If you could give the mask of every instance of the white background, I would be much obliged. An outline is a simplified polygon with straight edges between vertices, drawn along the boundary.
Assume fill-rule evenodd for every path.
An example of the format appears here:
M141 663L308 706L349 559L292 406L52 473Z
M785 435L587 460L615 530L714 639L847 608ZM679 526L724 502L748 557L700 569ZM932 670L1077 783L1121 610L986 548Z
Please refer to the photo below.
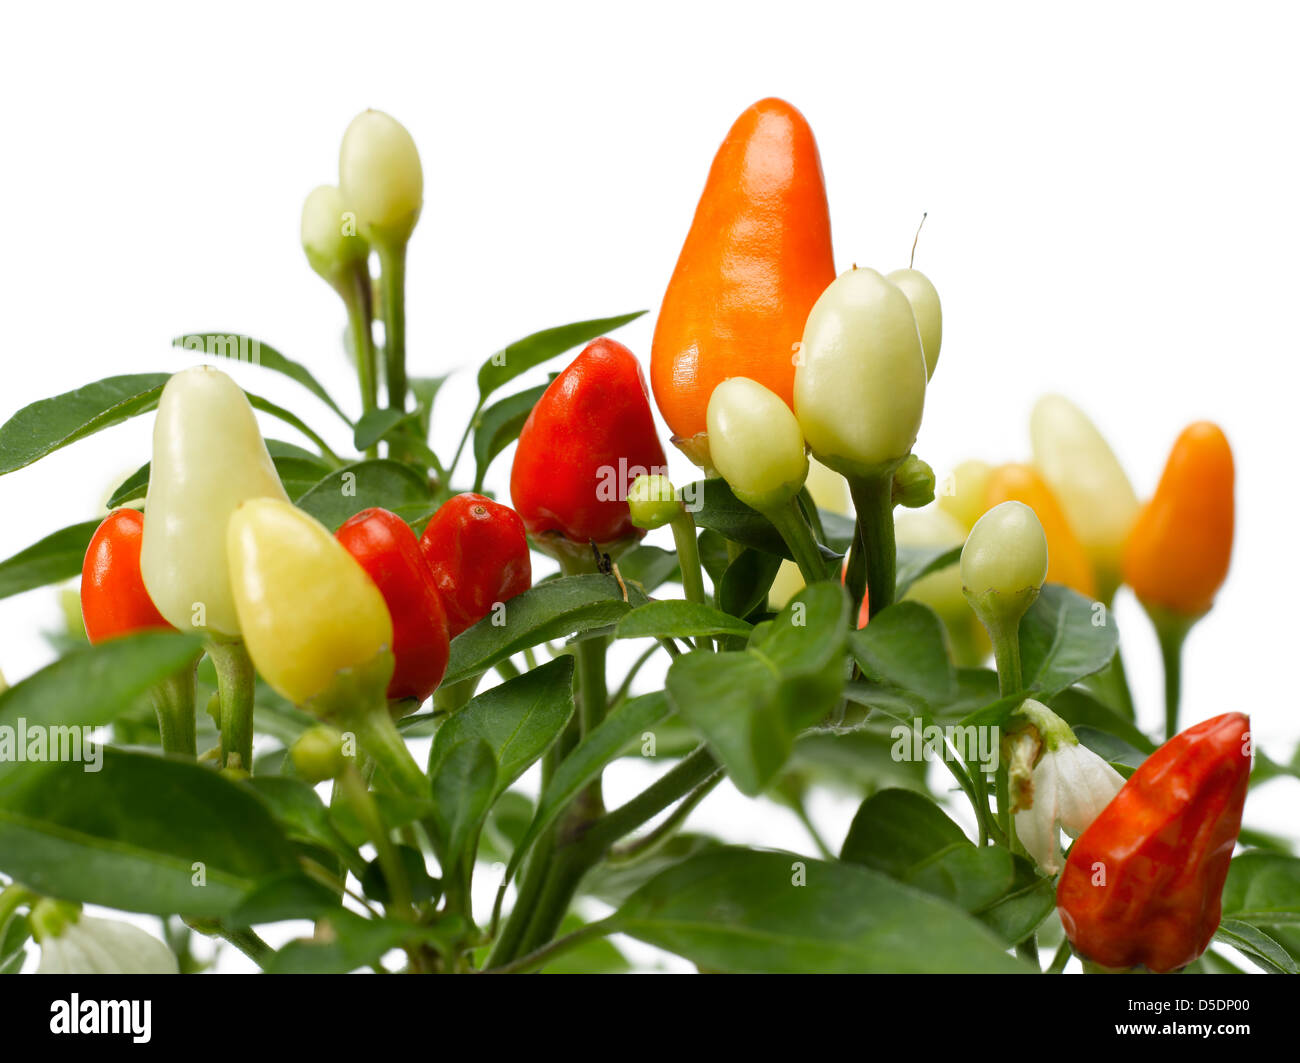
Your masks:
M409 253L409 344L412 375L466 368L441 396L437 448L448 455L473 400L473 366L509 341L545 326L648 307L652 313L618 335L646 360L654 316L715 149L739 111L767 94L799 105L818 135L829 192L838 265L904 266L920 214L930 212L915 259L943 294L945 338L917 449L941 473L963 457L1026 458L1028 408L1045 389L1069 393L1107 433L1143 497L1153 488L1172 440L1187 421L1209 417L1225 427L1238 460L1238 527L1232 574L1213 611L1186 646L1185 720L1249 710L1260 745L1278 760L1290 757L1300 725L1293 681L1297 588L1294 444L1297 346L1291 312L1297 289L1296 16L1284 6L804 3L389 5L222 4L204 16L184 6L28 5L6 9L0 88L3 334L0 418L34 400L107 375L183 367L170 337L208 328L252 333L307 364L335 395L351 396L351 373L338 350L343 317L335 296L306 266L297 239L300 202L315 184L335 181L338 139L353 114L368 106L390 111L412 131L423 157L427 203ZM139 419L0 480L0 556L7 557L52 530L93 515L111 485L147 458L150 418ZM58 621L48 590L0 601L0 665L13 682L50 659L38 632ZM696 816L747 841L808 848L791 816L720 790ZM1117 608L1143 724L1154 730L1161 715L1154 639L1135 603L1123 595ZM341 448L348 438L324 407L272 373L235 366L240 383L297 409ZM1298 784L1276 782L1251 801L1248 822L1294 834ZM827 800L816 812L837 843L853 806ZM509 460L499 460L490 486L504 491Z

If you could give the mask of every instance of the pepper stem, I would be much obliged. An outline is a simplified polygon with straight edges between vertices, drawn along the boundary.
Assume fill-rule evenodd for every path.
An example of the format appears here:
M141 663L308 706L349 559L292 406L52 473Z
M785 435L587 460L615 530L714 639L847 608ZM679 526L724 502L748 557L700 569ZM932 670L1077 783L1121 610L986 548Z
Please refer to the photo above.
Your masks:
M384 240L375 244L380 259L382 296L382 310L385 334L385 359L388 408L405 413L407 380L405 357L405 314L404 295L406 246L405 241L395 246Z
M694 519L689 511L684 510L670 522L682 576L683 588L687 600L701 604L705 603L704 588Z
M1181 671L1182 649L1189 631L1200 617L1180 614L1156 606L1143 603L1156 631L1160 647L1164 674L1165 702L1165 741L1169 740L1178 733L1181 695Z
M826 566L807 520L798 504L797 496L793 496L783 503L763 512L779 532L790 551L806 584L810 584L827 579Z
M846 581L855 610L859 609L865 593L868 603L868 616L873 617L893 603L895 597L897 556L893 515L893 468L886 473L869 476L850 476L848 480L857 518L857 526Z
M196 670L199 658L196 654L193 660L153 688L151 695L159 727L161 743L164 752L178 754L194 758L197 752L195 713L196 681Z
M373 704L367 705L356 712L344 715L340 721L343 727L355 730L359 744L396 786L409 796L424 800L429 798L429 783L389 715L385 701L381 698Z
M376 355L372 330L373 312L370 275L366 265L364 261L357 263L341 291L347 312L359 386L363 415L377 408ZM365 452L368 458L377 457L377 447L372 447Z
M208 641L206 649L216 671L220 706L220 755L222 767L235 766L251 772L252 755L255 671L242 639L231 642Z

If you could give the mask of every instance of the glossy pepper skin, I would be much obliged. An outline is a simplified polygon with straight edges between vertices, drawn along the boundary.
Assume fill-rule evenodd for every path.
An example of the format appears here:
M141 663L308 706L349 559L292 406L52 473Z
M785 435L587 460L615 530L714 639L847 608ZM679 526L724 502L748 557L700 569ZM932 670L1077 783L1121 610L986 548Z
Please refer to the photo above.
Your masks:
M354 515L337 530L336 537L366 572L382 594L392 620L394 669L387 691L388 699L413 699L421 703L431 695L445 674L449 650L449 632L441 596L411 528L396 514L381 508L371 508Z
M340 671L368 666L393 645L393 625L383 596L367 573L323 525L285 500L258 498L241 503L229 520L227 538L231 584L247 650L258 671L272 688L296 705L305 706L327 691Z
M531 412L521 432L512 468L511 491L514 507L532 536L556 532L572 542L605 544L645 534L632 523L626 493L639 474L667 473L667 461L656 433L643 374L633 353L618 342L602 337L590 343L548 387Z
M765 99L753 105L736 120L716 156L660 310L652 345L651 376L656 401L679 446L699 465L707 462L707 442L695 438L706 431L707 408L713 389L727 377L744 376L760 383L792 405L794 357L810 308L834 277L829 214L819 154L812 131L799 111L781 99Z
M1011 463L996 468L990 473L986 488L986 507L991 508L1005 501L1018 501L1033 509L1043 528L1048 547L1048 562L1047 581L1068 587L1089 598L1096 596L1096 580L1089 557L1081 545L1052 490L1031 465Z
M1125 544L1124 577L1144 604L1159 607L1188 618L1208 612L1229 568L1234 532L1234 465L1231 449L1222 431L1210 422L1197 422L1184 430L1174 445L1154 496L1141 510Z
M476 493L462 493L445 502L428 522L419 541L420 551L441 596L450 636L455 637L489 614L497 602L504 602L531 587L531 560L524 522L514 510Z
M1149 756L1072 847L1058 885L1057 906L1067 935L1079 954L1107 968L1129 968L1140 964L1161 973L1185 966L1203 953L1220 923L1222 890L1241 823L1251 764L1249 718L1241 713L1227 713L1184 730Z
M149 629L171 629L170 625L157 609L145 588L140 569L140 555L144 524L143 514L131 508L121 508L109 514L95 531L84 558L80 595L86 634L92 645L111 638Z

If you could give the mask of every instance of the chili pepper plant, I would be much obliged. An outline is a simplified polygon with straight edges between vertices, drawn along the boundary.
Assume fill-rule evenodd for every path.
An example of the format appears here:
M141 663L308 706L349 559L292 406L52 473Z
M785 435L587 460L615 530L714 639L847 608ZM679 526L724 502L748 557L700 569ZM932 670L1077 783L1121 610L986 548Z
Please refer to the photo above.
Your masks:
M153 418L153 451L110 494L107 513L49 534L0 565L0 596L81 578L78 603L52 663L0 693L0 970L16 971L39 950L39 970L199 970L210 961L198 935L241 950L265 972L628 970L620 942L636 938L711 972L1007 972L1103 970L1296 972L1300 956L1300 864L1290 842L1241 826L1251 788L1300 768L1254 746L1244 703L1184 730L1179 721L1181 643L1229 574L1235 501L1232 450L1219 427L1198 422L1178 440L1156 495L1144 506L1093 421L1064 396L1045 396L1029 417L1032 457L995 467L974 458L940 479L914 448L929 388L943 386L941 298L916 268L835 270L824 176L810 124L787 102L764 99L737 119L714 160L646 353L612 337L639 312L544 328L473 365L478 397L453 453L435 451L431 427L462 415L439 401L439 368L406 351L406 251L424 208L421 160L409 132L385 113L361 113L343 136L338 179L306 198L300 235L309 265L338 293L358 393L335 399L306 364L242 333L193 332L174 340L176 364L99 380L16 411L0 429L0 475L138 416ZM692 813L723 782L747 798L791 807L810 827L801 851L743 847L693 828ZM1165 729L1150 735L1139 726L1111 607L1120 584L1131 586L1152 617L1166 668ZM215 353L291 379L338 419L328 431L236 384ZM823 787L861 802L844 837L822 837L807 814L808 795ZM615 801L602 783L632 759L655 766L652 783ZM84 904L159 917L157 933L83 912ZM670 445L699 469L688 483L669 480ZM295 919L302 934L273 948L263 928ZM660 437L652 401L674 435Z

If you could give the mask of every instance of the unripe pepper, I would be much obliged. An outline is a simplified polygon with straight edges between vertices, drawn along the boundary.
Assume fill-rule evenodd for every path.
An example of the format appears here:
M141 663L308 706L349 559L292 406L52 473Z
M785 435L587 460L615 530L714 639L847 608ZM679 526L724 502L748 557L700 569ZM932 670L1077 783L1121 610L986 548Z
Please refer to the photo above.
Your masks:
M1249 718L1241 713L1227 713L1186 729L1151 754L1072 847L1057 888L1057 906L1066 934L1080 955L1107 968L1129 968L1140 964L1162 974L1193 962L1206 949L1220 922L1222 890L1241 823L1251 764Z
M986 503L988 483L993 467L987 462L976 459L970 459L957 464L944 479L936 494L938 505L958 522L966 533L989 508Z
M488 615L497 603L507 601L531 587L531 560L524 523L515 511L477 493L462 493L445 502L431 518L419 540L420 549L442 599L449 633L453 638Z
M301 242L310 265L323 279L342 292L348 292L354 270L366 260L370 250L367 241L357 231L355 218L347 208L341 192L336 186L322 185L312 191L304 203L300 226Z
M939 295L933 284L925 274L910 267L893 271L886 276L887 280L894 284L904 293L912 307L918 327L927 369L927 379L932 378L939 357L942 335L942 313Z
M148 629L167 629L172 627L158 610L145 588L140 569L140 556L144 517L137 509L121 508L109 514L95 531L84 558L80 595L86 634L92 645L114 637Z
M391 116L376 110L367 110L356 116L344 134L339 159L339 185L343 198L355 212L360 233L373 243L405 244L418 220L423 200L423 175L419 154L410 133Z
M819 297L806 322L794 384L794 408L807 441L818 460L849 477L877 476L890 471L910 453L921 424L927 377L927 369L916 321L909 301L902 291L873 269L853 269L837 277Z
M1142 602L1187 617L1196 617L1208 611L1228 572L1234 532L1234 469L1232 451L1222 431L1210 422L1199 422L1186 428L1175 443L1154 496L1141 510L1129 535L1124 554L1124 577Z
M1122 552L1138 508L1136 494L1115 455L1096 427L1078 407L1060 395L1047 395L1039 400L1032 411L1030 423L1034 465L1054 492L1070 524L1094 566L1099 600L1110 602L1121 580Z
M221 639L238 638L240 631L227 560L226 524L237 507L250 498L271 498L288 502L245 394L227 374L209 366L199 366L175 374L163 388L153 432L153 457L146 501L147 522L142 539L141 566L144 582L160 613L179 630L206 633Z
M717 154L663 302L652 343L651 375L656 401L674 435L673 441L697 464L710 466L706 429L708 403L716 386L728 377L743 376L759 382L791 405L795 354L809 310L834 276L828 207L817 144L805 119L793 106L779 99L764 99L746 110L732 127Z
M367 666L393 645L393 624L381 592L362 567L323 525L285 500L258 498L243 503L230 518L227 530L230 578L248 652L260 673L271 687L296 705L306 705L327 690L340 670Z
M803 436L797 420L781 398L758 382L744 377L733 377L719 384L709 400L707 421L712 461L718 473L728 482L737 498L753 508L764 512L787 502L799 492L807 476L809 467Z
M626 542L645 533L632 523L625 494L638 475L667 472L667 461L656 433L644 378L635 356L625 346L605 337L593 341L548 387L530 413L521 431L510 478L513 504L529 533L536 537L558 536L577 544Z
M448 625L439 591L412 529L399 516L381 508L371 508L354 515L337 530L336 537L380 590L392 621L394 669L386 694L390 700L411 699L420 704L432 694L445 674L449 650Z
M1066 586L1089 598L1096 597L1096 581L1092 566L1051 489L1032 466L1012 463L998 467L991 472L986 487L986 507L992 508L1006 501L1018 501L1028 506L1034 511L1042 526L1048 547L1047 581Z

